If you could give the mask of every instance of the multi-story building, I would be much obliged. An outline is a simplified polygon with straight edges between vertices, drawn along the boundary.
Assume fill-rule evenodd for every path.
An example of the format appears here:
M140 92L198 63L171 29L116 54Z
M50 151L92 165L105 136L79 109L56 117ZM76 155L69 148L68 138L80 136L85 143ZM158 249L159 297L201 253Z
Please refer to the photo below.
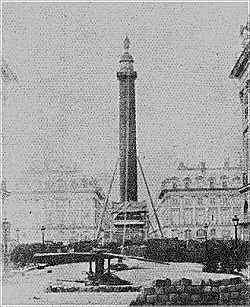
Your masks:
M98 186L96 181L92 178L87 178L79 171L63 169L49 170L43 175L32 176L30 188L26 186L26 190L13 191L8 200L10 205L12 204L12 209L9 218L13 226L13 235L20 243L27 242L41 242L42 238L41 226L45 227L44 233L45 241L64 242L70 242L95 238L96 230L98 226L99 216L101 212L103 197L102 189ZM13 204L16 204L14 209Z
M240 222L241 230L245 239L245 240L249 240L250 226L249 212L248 208L249 198L250 185L249 180L249 146L248 142L249 138L249 110L248 105L250 89L249 70L250 44L250 21L248 16L248 21L246 25L241 27L241 35L243 39L242 44L242 50L239 57L236 62L231 72L229 78L237 80L239 87L239 94L242 110L242 158L242 184L239 190L244 196L244 217Z
M176 172L176 176L170 178L166 178L162 183L158 206L158 214L165 237L177 237L180 239L204 239L205 231L204 227L206 222L208 225L208 238L213 238L228 239L234 237L234 229L232 219L235 215L242 217L243 215L244 198L238 191L241 181L241 167L231 167L228 162L225 162L223 167L213 168L207 168L205 162L201 162L197 167L187 167L181 161Z

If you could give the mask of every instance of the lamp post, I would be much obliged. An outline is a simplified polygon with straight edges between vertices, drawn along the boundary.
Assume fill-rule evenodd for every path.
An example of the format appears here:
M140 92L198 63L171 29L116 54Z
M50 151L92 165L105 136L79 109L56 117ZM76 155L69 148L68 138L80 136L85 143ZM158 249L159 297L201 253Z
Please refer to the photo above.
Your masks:
M237 228L239 224L239 217L238 219L237 215L235 215L232 220L235 228L235 246L237 249L237 242L238 244L237 240L238 242L237 233Z
M41 226L42 240L42 245L44 250L45 244L44 236L45 234L45 230L46 230L45 226Z
M205 241L206 255L207 260L208 258L208 248L207 239L208 225L206 222L204 226L205 236Z
M20 234L19 236L20 232L20 230L18 227L16 230L16 240L19 245L20 241Z

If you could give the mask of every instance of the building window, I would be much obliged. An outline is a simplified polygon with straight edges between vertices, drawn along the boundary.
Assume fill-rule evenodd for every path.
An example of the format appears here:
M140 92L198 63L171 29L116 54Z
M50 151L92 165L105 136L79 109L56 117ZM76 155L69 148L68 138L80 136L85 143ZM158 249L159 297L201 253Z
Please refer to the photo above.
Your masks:
M177 183L175 181L173 184L173 189L176 190L177 188Z
M189 189L190 187L190 185L191 181L189 177L187 177L184 179L184 183L185 189Z
M228 208L221 208L221 222L223 225L230 224L231 220L230 209Z
M188 209L184 209L184 225L192 225L193 221L193 209L191 208L186 208Z
M175 226L179 226L180 224L180 209L178 208L174 209L172 209L171 212L171 224Z
M215 237L216 235L216 229L211 229L210 232L211 237Z
M227 181L225 180L223 180L222 185L223 188L227 188Z
M196 236L199 237L205 237L205 230L203 229L198 229L196 233Z
M203 225L205 217L205 209L203 208L197 208L196 207L195 212L196 225Z
M191 229L186 229L184 233L185 235L185 240L190 240L191 239L192 233Z
M217 224L218 222L218 208L213 207L209 207L208 210L208 214L209 220L213 223Z
M210 189L214 189L215 185L215 179L212 177L210 177L209 180L209 185Z

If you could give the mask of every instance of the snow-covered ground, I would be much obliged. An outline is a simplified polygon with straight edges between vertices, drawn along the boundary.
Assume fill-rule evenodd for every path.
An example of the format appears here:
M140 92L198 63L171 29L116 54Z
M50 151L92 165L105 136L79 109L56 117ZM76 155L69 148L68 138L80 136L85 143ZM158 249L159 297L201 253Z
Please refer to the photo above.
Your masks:
M37 304L42 305L59 305L64 304L69 305L73 304L86 305L127 305L137 296L137 292L119 293L116 292L112 293L81 292L69 293L46 293L45 290L51 281L53 284L58 279L76 280L83 279L88 268L88 263L77 263L75 264L59 265L51 268L53 273L48 273L48 268L41 270L36 270L19 273L15 272L10 272L5 276L3 276L2 291L2 303L5 305L33 305ZM225 274L203 273L201 270L202 266L200 264L186 263L171 263L167 265L139 261L130 259L125 261L125 263L136 268L132 270L117 272L116 274L123 279L125 279L137 285L147 285L157 278L168 278L175 280L183 277L190 278L195 282L200 282L203 278L204 280L213 279L220 279L234 277L233 275Z

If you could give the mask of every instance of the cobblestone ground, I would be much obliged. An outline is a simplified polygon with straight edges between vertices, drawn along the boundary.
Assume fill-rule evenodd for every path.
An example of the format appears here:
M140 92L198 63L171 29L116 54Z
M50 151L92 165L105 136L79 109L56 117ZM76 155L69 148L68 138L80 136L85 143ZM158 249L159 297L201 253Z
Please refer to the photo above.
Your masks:
M87 263L80 263L76 264L61 265L50 268L53 272L48 274L48 269L23 272L10 271L3 275L2 290L2 303L5 305L14 304L19 306L22 305L50 304L54 305L59 304L70 304L89 305L93 304L106 305L127 305L137 296L137 292L121 293L92 293L88 292L76 293L46 293L45 290L50 282L54 282L58 279L76 280L83 279L88 268ZM210 278L216 280L234 276L233 275L223 274L203 273L201 270L202 266L198 264L182 263L171 263L167 265L158 264L133 260L126 260L125 263L135 268L131 270L118 272L117 274L120 278L125 279L139 285L149 285L154 279L161 278L168 278L176 280L183 277L191 278L195 281L206 280Z

